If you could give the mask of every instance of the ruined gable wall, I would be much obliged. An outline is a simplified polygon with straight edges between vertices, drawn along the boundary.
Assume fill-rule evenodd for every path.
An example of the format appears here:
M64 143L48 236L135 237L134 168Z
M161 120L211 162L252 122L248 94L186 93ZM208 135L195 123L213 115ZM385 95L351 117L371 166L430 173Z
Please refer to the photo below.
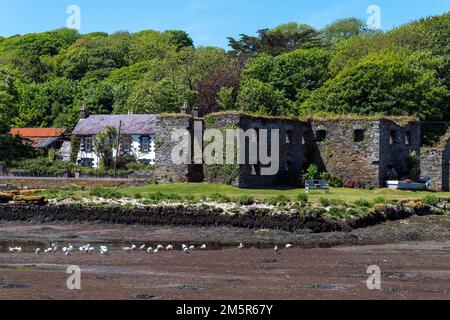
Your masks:
M421 155L421 177L430 177L432 180L432 186L433 190L440 191L450 191L450 174L449 170L450 158L450 134L448 134L442 138L440 143L432 148L424 149Z
M326 138L322 141L314 141L315 158L314 162L321 170L341 175L346 180L356 178L362 180L366 180L375 186L379 185L380 137L380 128L378 120L331 120L312 120L312 129L316 138L320 130L326 130ZM355 142L355 130L363 130L363 140Z
M385 186L384 184L394 170L398 176L397 178L408 178L415 179L419 178L420 173L417 169L416 173L411 172L411 168L408 164L408 159L413 152L415 153L417 157L420 157L421 132L419 123L415 122L410 122L403 126L393 121L383 119L380 122L380 186Z
M172 162L172 150L177 144L176 142L172 142L171 139L173 130L178 129L185 129L189 131L192 139L191 143L193 144L194 132L194 118L188 115L176 114L164 114L158 118L156 128L156 158L155 177L158 182L165 183L192 182L199 182L203 181L203 168L201 165L187 164L177 165Z
M278 142L280 155L278 172L274 175L261 175L261 165L252 165L248 164L231 166L229 165L224 168L220 168L217 166L204 166L206 181L211 182L226 183L230 183L230 175L234 174L231 184L242 187L256 187L271 186L279 184L285 184L299 183L301 173L304 166L305 158L305 147L302 143L302 135L304 131L308 130L308 123L297 120L285 118L279 118L261 117L232 112L228 113L211 114L205 118L205 129L210 128L226 129L227 128L238 128L244 131L251 129L266 129L270 132L271 129L279 129L279 138ZM247 141L246 149L247 151L246 157L248 160L248 154L249 146Z

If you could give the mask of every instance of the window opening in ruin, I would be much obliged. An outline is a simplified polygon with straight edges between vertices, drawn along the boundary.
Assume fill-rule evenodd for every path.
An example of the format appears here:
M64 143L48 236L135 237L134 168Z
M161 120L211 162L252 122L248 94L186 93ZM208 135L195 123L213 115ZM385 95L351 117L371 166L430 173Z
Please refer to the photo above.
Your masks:
M364 141L365 135L365 131L362 129L356 129L354 132L354 142L360 142Z

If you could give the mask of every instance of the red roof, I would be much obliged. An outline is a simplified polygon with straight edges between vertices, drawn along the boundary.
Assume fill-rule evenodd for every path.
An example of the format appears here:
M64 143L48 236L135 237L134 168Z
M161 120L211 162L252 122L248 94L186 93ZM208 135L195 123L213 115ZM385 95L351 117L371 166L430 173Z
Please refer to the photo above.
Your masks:
M59 128L16 128L10 130L10 134L14 135L18 135L25 138L37 138L54 137L58 137L64 134L66 130L67 129Z

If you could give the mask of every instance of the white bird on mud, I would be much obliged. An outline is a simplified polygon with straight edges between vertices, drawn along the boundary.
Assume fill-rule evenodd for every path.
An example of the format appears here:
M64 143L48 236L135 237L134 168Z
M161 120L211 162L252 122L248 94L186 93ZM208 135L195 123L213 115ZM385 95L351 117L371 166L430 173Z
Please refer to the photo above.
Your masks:
M158 251L161 249L157 248L152 252L156 254L160 252Z
M171 245L168 245L166 248L167 251L171 251L175 248Z
M164 246L162 245L158 245L157 248L159 250L164 250Z
M182 244L182 250L186 249L187 247L188 249L188 246L184 244Z
M291 244L286 244L285 248L288 249L290 249L294 246Z
M131 252L135 251L137 247L135 246L137 245L133 245L130 247L124 247L123 250L127 252Z
M50 253L53 251L53 248L48 248L46 249L45 249L44 253L47 253L45 254Z
M188 247L185 247L183 250L184 253L189 254L190 252L190 251Z
M203 244L201 247L202 250L206 250L207 246L206 244Z
M35 250L35 254L40 255L41 254L41 250L42 249L38 248Z
M277 246L275 246L274 251L277 252L279 251L279 247Z
M90 247L87 249L87 253L91 253L95 251L95 247Z
M191 251L194 251L195 250L195 246L193 245L189 247L190 252Z
M144 243L139 249L139 250L144 251L146 249L146 245Z
M11 248L10 246L9 251L11 253L20 253L22 252L22 248L18 247Z
M240 243L240 244L238 248L238 249L243 250L245 248L243 244L244 243Z
M147 249L147 253L151 254L152 252L153 254L153 249L154 248L150 247Z
M56 243L52 243L51 246L53 250L53 252L56 252L58 249L58 245Z
M101 255L105 255L108 254L108 248L105 246L100 246L100 253Z

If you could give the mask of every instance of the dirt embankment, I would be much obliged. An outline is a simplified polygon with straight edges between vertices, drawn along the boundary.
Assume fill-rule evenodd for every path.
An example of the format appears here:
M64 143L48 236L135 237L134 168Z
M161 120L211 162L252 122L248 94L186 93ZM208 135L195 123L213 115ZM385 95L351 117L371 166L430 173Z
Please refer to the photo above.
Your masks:
M246 214L223 214L223 210L204 206L155 206L130 209L121 207L90 207L78 205L66 205L62 206L0 205L0 220L7 221L32 221L36 223L63 222L89 222L133 225L201 226L226 226L253 229L276 229L290 232L305 229L310 230L314 233L348 231L375 225L387 221L404 219L416 215L422 216L431 214L433 210L429 207L425 207L415 210L407 210L401 207L388 206L369 215L345 220L333 220L319 213L303 214L298 213L284 214L273 214L265 210L249 209Z

